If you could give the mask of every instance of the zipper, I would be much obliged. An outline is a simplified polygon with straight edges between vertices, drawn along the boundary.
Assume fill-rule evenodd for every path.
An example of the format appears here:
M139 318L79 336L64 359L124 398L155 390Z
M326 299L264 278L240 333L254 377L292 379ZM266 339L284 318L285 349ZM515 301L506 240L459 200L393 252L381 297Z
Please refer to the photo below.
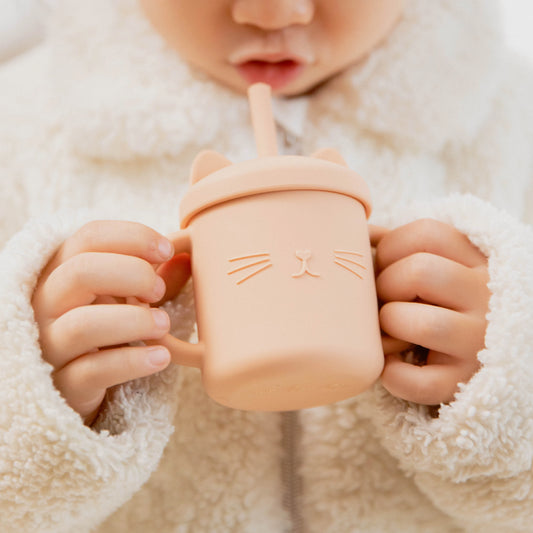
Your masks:
M288 512L290 519L290 529L285 533L305 533L301 507L302 483L298 470L299 465L298 456L298 450L300 441L301 429L299 421L298 411L286 411L282 413L282 446L284 452L282 462L283 506ZM301 139L287 131L285 128L278 123L278 131L281 138L282 154L300 154L301 150Z
M300 437L300 428L297 411L287 411L282 413L282 444L284 452L282 463L282 480L284 489L283 496L283 506L289 513L291 524L291 529L286 533L304 533L304 525L301 510L301 500L302 488L301 479L298 472L298 458L297 454Z

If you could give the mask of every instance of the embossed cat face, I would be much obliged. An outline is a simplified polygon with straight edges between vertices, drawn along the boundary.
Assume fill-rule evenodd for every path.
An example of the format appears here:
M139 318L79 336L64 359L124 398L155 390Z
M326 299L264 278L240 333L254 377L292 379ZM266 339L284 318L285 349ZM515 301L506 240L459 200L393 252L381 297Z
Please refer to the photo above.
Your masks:
M232 268L226 273L229 275L238 275L233 277L238 285L274 266L269 252L256 252L228 259L228 263L232 263ZM333 263L350 272L359 279L363 280L363 274L367 269L360 261L364 258L364 254L357 251L334 249L332 259ZM299 262L298 268L296 272L291 273L292 278L297 278L308 276L314 278L318 278L322 275L314 269L312 265L313 254L310 250L306 249L304 250L296 250L295 255Z
M272 252L264 250L243 250L244 254L227 259L230 267L226 273L239 285L266 272L267 270L280 265L276 265L272 259ZM191 186L212 174L220 170L233 165L234 164L218 152L210 151L202 151L195 159L192 166L190 180ZM366 268L363 263L364 255L357 250L333 249L331 255L332 264L336 265L348 272L355 277L362 280ZM294 269L286 274L294 278L320 278L321 274L316 265L317 252L309 249L296 249L293 254L296 259ZM347 167L346 163L340 154L335 149L325 148L310 156L315 159L328 161L328 162ZM253 165L259 159L248 162ZM310 158L305 158L307 166ZM250 172L255 171L252 166Z

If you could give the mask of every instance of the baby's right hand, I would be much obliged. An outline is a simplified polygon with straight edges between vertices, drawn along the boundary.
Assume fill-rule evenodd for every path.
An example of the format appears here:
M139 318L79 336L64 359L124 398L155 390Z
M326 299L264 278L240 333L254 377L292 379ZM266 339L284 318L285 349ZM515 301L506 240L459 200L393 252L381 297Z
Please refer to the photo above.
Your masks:
M170 363L170 353L163 346L127 346L130 342L161 338L169 331L170 323L168 315L163 310L117 302L135 296L140 302L157 303L163 298L166 288L164 280L156 274L153 266L169 260L173 255L172 245L165 237L148 227L138 223L119 221L94 221L87 224L64 242L42 273L33 296L32 303L40 334L40 340L44 359L54 367L53 376L54 383L69 405L81 415L88 426L95 419L108 387L158 372Z

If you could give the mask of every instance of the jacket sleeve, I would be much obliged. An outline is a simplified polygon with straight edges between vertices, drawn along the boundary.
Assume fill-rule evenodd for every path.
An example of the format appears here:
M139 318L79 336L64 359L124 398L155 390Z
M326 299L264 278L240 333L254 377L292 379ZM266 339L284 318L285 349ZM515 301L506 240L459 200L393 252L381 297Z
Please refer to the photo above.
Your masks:
M38 339L39 335L31 304L31 297L40 272L59 245L85 223L97 217L85 212L63 212L47 218L31 220L6 243L0 254L0 511L3 533L27 531L55 533L92 530L137 491L156 467L173 428L172 423L175 408L177 367L173 365L158 374L117 387L108 394L107 404L92 429L85 426L80 416L68 406L53 385L51 378L52 367L43 360ZM191 290L182 292L170 316L181 325L171 331L183 339L190 334L194 320L191 311Z
M490 301L484 349L477 354L482 368L465 384L461 384L454 401L440 407L438 418L431 417L428 408L394 398L379 383L369 395L375 427L385 448L395 457L406 474L412 476L419 487L434 503L468 531L530 532L533 519L532 463L533 459L533 229L471 195L457 195L431 206L413 210L406 216L395 222L394 226L416 219L429 216L451 224L464 233L488 258Z

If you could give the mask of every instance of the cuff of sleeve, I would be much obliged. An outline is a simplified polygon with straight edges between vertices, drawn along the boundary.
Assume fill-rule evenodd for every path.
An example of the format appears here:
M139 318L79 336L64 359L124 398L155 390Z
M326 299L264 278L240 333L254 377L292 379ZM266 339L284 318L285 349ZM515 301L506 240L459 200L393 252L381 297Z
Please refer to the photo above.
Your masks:
M102 217L88 210L61 212L49 217L32 220L7 242L0 255L0 402L3 406L0 427L0 472L9 473L10 483L3 483L0 499L0 508L5 519L17 530L72 531L82 523L89 529L125 502L145 482L156 467L173 428L172 423L176 403L177 369L174 365L159 374L117 387L104 415L98 421L98 432L86 427L77 413L69 407L53 385L51 377L52 367L41 358L38 327L34 319L31 299L39 274L60 244L86 222Z
M459 482L482 476L511 477L532 467L533 419L533 229L519 222L506 213L471 195L454 195L443 201L413 209L399 216L394 225L400 225L419 218L430 217L452 225L465 234L488 258L490 300L484 349L477 354L482 366L467 384L462 383L453 403L441 406L438 418L431 418L427 407L409 403L392 396L378 383L368 396L377 430L385 446L406 472L427 472Z

